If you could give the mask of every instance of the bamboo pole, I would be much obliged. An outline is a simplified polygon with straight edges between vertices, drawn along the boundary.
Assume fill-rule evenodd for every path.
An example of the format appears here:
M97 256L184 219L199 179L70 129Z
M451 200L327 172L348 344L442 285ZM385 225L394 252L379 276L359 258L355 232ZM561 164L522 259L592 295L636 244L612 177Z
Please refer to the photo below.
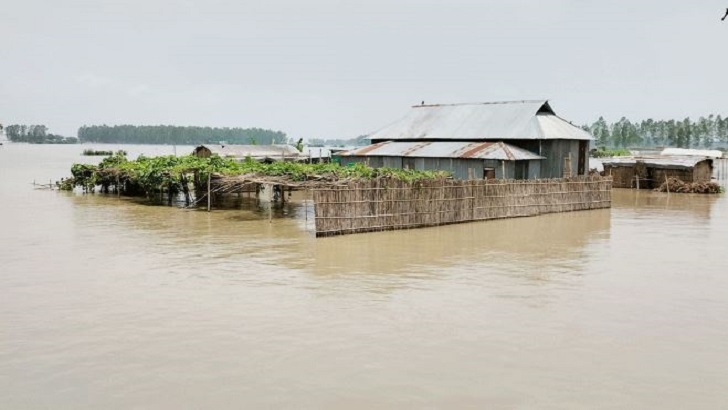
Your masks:
M210 212L211 210L211 173L208 173L207 188L207 211Z
M670 192L669 182L668 180L667 173L665 173L665 178L666 190L669 196Z
M273 185L266 185L266 190L268 191L269 203L269 223L272 223L272 217L273 197Z

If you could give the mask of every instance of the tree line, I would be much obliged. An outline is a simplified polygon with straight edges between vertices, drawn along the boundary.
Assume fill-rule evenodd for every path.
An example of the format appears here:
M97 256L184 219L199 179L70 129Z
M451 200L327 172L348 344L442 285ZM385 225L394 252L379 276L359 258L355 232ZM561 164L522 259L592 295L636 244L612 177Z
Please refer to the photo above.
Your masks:
M164 144L169 145L220 144L258 144L262 145L290 143L295 143L294 139L287 139L286 134L282 132L258 128L226 128L158 125L152 126L116 125L83 126L78 131L78 138L68 137L50 133L45 125L15 125L6 125L5 131L9 140L15 142L42 143L68 143L87 142L131 144ZM603 147L668 146L688 148L728 148L728 117L724 118L720 115L710 115L694 121L689 118L682 120L657 120L649 119L638 122L632 122L623 116L618 122L609 123L601 116L594 124L581 126L595 136L595 145ZM341 146L366 145L369 141L361 137L350 139L310 139L309 146Z
M581 127L594 135L596 145L605 147L668 146L687 148L705 148L728 147L728 117L724 118L719 115L710 115L706 117L700 117L696 122L687 117L683 120L657 120L649 119L634 123L624 117L618 121L610 124L602 117L592 124Z
M276 143L281 144L287 142L286 134L282 132L257 128L222 128L191 126L181 126L159 125L150 126L120 125L111 126L103 125L83 126L78 130L78 137L81 142L136 144L190 145L199 144L250 144L267 145Z
M8 140L15 142L22 142L38 144L71 144L79 142L76 137L66 137L48 132L48 128L44 125L22 125L15 124L11 125L7 125L4 129Z

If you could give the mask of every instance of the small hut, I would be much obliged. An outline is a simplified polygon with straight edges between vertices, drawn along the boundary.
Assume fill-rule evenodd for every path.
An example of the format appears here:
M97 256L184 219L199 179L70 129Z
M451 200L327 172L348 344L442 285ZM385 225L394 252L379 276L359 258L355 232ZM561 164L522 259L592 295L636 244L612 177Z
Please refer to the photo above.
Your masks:
M294 146L282 144L280 145L200 145L194 149L193 155L203 158L207 158L215 154L225 158L231 158L242 161L248 158L267 163L278 161L306 161L308 157L300 152Z
M710 182L713 169L713 160L705 157L671 157L662 156L658 157L618 157L601 159L605 175L612 175L614 188L628 188L651 189L657 188L669 178L676 178L686 182Z
M696 149L676 148L666 148L661 151L660 155L665 156L691 156L695 157L716 158L723 158L723 152L719 150Z

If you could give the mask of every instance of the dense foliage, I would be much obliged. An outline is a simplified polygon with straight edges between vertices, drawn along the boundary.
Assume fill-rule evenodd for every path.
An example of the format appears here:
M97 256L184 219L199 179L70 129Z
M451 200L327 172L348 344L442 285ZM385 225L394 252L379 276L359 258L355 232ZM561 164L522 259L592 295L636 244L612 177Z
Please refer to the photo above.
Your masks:
M15 124L5 127L5 132L9 140L13 142L22 142L38 144L71 144L79 142L76 137L64 137L59 135L48 133L48 128L44 125L22 125Z
M620 156L628 156L632 154L628 149L624 148L608 149L605 147L601 147L590 150L590 156L594 158L600 158Z
M266 145L276 143L283 143L287 141L286 134L280 131L275 131L256 128L220 128L189 126L175 126L161 125L151 126L117 125L113 126L101 125L99 126L83 126L78 131L78 139L83 142L138 144L162 144L173 145L216 144L223 142L230 144L255 144Z
M361 164L344 167L335 163L311 164L289 162L261 163L250 159L242 161L216 156L201 158L191 155L178 157L174 156L147 157L141 156L135 160L128 160L121 152L102 160L98 165L74 164L71 170L72 178L63 181L61 185L62 189L72 189L77 186L93 192L99 185L104 192L112 186L119 186L123 193L131 195L152 195L163 191L172 193L185 192L194 181L206 181L209 174L236 175L252 174L270 176L283 176L295 181L324 178L332 180L345 179L367 179L386 177L414 181L449 177L449 173L438 171L421 171L381 168L371 168Z
M728 117L723 118L719 115L710 115L706 117L700 117L696 122L687 117L683 120L657 120L649 119L634 123L624 117L615 123L608 124L602 116L591 125L582 127L594 135L598 146L616 147L653 146L670 146L688 148L703 148L728 147Z

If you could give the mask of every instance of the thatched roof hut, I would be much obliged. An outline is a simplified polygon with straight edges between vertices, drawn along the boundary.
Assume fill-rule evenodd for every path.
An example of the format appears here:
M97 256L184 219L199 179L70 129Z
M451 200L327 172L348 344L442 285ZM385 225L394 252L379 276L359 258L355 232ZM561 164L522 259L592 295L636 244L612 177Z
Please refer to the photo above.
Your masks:
M613 176L613 188L629 188L652 189L658 187L669 178L677 178L685 182L710 182L713 166L713 160L705 157L671 157L662 156L658 157L617 157L600 159L604 167L604 174Z

